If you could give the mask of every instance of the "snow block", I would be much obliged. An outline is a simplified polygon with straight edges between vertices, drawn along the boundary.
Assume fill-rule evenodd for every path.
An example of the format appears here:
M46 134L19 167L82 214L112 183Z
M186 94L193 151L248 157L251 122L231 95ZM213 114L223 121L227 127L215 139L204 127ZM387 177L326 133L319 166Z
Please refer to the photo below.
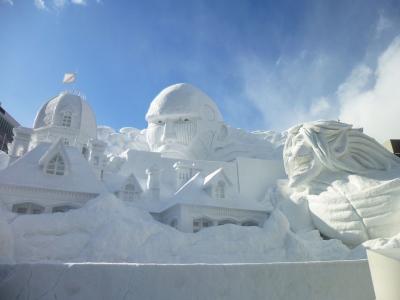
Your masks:
M366 260L360 261L340 261L296 263L246 264L199 264L177 265L85 263L69 264L30 264L0 265L0 299L119 299L282 299L294 299L355 300L360 299L364 300L375 299L368 264Z

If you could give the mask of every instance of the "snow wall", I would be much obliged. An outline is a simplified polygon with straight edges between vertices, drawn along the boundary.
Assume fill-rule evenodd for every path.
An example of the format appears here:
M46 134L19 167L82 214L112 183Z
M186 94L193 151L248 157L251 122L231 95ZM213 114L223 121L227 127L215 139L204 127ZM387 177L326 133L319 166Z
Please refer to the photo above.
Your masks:
M345 261L293 263L253 264L192 264L182 265L81 263L75 264L30 264L0 265L0 299L6 299L127 299L231 299L287 299L308 300L312 299L337 300L355 300L359 299L366 300L375 299L367 260Z

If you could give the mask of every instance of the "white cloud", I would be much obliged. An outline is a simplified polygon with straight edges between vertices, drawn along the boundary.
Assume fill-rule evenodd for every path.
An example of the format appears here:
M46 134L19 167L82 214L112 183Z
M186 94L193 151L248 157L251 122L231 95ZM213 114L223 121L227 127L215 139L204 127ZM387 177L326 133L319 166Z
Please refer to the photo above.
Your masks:
M44 0L34 0L34 3L37 8L41 10L46 10L47 8L45 3Z
M66 5L67 1L68 0L53 0L53 4L55 8L60 9L64 7Z
M41 10L48 10L51 6L54 10L58 11L62 10L65 7L70 4L80 6L85 6L88 4L88 0L38 0L34 0L34 3L37 8ZM1 1L5 1L8 3L12 4L12 0L3 0ZM101 2L100 0L96 0L95 3L100 4Z
M87 3L87 1L85 0L71 0L71 3L79 5L86 5Z
M310 107L309 110L309 115L315 118L321 117L328 113L329 113L332 108L331 105L326 97L321 97L312 102Z
M338 97L341 105L340 112L340 119L345 122L351 123L357 126L363 127L365 132L381 142L390 138L400 138L400 126L398 125L400 121L400 35L390 45L379 58L376 70L372 70L366 66L359 66L355 68L349 77L338 89Z
M380 12L376 27L375 32L376 37L378 37L385 31L393 27L393 23L390 19L385 16L383 12Z
M288 59L282 56L269 64L257 58L246 58L241 60L239 73L243 81L243 97L249 101L261 114L263 118L264 127L275 130L284 130L294 125L307 121L318 119L337 119L337 108L331 105L328 98L319 96L325 93L324 87L327 80L324 75L334 70L334 63L328 56L321 54L309 54L304 50L296 59Z
M0 2L5 3L11 5L11 6L15 4L14 3L13 0L3 0Z

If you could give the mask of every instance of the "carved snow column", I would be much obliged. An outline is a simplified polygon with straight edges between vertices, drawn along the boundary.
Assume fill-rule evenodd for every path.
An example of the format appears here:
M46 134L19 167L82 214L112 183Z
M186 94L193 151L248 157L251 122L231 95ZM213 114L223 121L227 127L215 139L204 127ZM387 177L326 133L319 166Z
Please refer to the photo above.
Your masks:
M147 169L146 168L147 180L147 191L152 199L155 200L159 200L160 196L160 174L161 170L159 169L157 165L153 165L153 166Z
M104 152L106 147L106 143L102 141L93 139L91 139L89 143L89 148L90 154L88 158L88 160L90 164L95 172L97 177L102 180L103 178L104 165L105 157Z
M200 169L196 167L197 166L193 163L186 163L179 161L180 162L176 162L173 166L176 171L176 184L177 182L176 188L178 189L184 185L189 179L193 177L196 173L200 171Z
M32 133L32 129L23 127L15 127L17 128L13 128L13 135L14 133L13 141L9 146L10 163L19 157L23 156L28 150L29 145L31 138Z

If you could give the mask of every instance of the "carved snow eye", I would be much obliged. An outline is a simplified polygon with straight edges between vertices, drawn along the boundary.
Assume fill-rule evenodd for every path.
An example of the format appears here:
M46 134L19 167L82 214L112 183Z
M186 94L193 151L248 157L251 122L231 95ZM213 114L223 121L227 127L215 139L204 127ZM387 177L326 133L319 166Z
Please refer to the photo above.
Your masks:
M163 125L164 123L164 121L160 120L159 119L156 123L159 125Z
M189 120L190 119L186 118L182 121L187 122L189 122Z

